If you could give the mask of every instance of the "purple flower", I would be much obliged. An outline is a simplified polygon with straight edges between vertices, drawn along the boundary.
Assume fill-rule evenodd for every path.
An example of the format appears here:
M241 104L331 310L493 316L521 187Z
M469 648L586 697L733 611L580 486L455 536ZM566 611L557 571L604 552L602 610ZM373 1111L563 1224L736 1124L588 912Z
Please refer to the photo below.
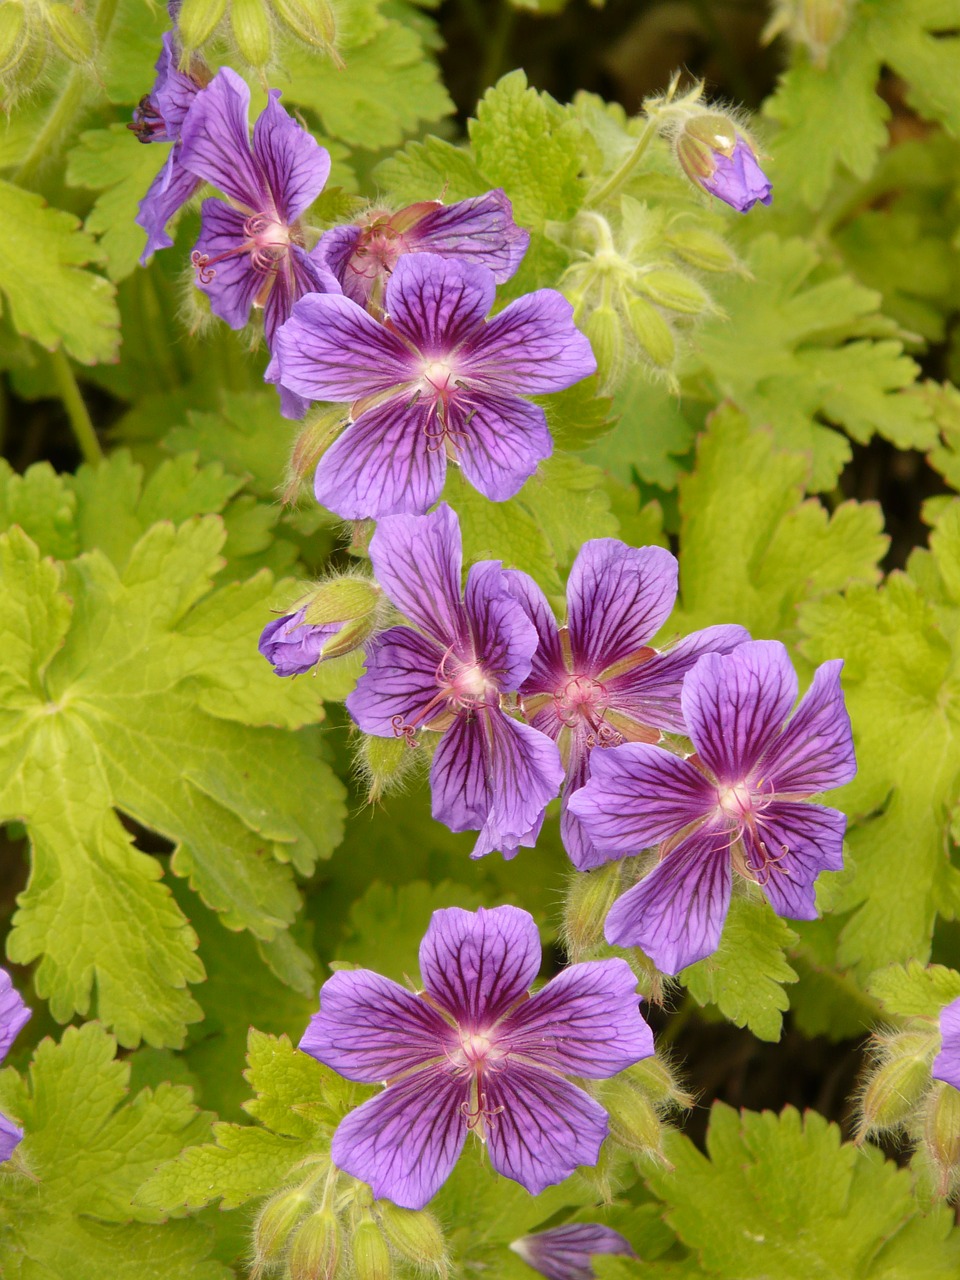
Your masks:
M850 782L856 770L850 725L840 686L841 660L824 662L789 722L785 722L797 696L797 679L783 644L751 641L726 654L704 654L684 679L680 705L697 755L685 760L655 745L629 744L592 755L590 780L568 802L601 852L623 856L660 844L660 863L616 902L607 917L605 935L612 944L640 946L662 971L672 974L713 952L718 945L731 894L731 867L760 886L777 913L788 918L815 919L814 880L821 869L841 869L845 814L807 801L812 794Z
M321 988L320 1005L299 1047L352 1081L386 1083L385 1090L343 1119L334 1136L330 1155L337 1166L371 1185L374 1195L416 1210L426 1205L451 1172L471 1129L487 1144L493 1169L535 1194L569 1176L580 1164L595 1164L608 1129L606 1113L592 1097L563 1077L607 1078L653 1053L652 1033L639 1013L635 976L623 960L607 960L571 965L530 998L528 991L540 968L541 950L536 925L526 910L505 906L473 913L455 907L435 912L420 948L420 967L425 989L420 996L369 970L339 971Z
M669 650L658 652L647 643L671 614L677 592L678 562L670 552L658 547L633 548L614 539L596 539L583 545L571 570L567 587L568 622L560 629L541 590L527 575L508 570L511 586L538 631L540 642L528 677L520 688L524 713L530 724L557 742L566 773L561 819L563 843L574 864L583 871L609 860L590 841L567 801L587 780L592 748L659 740L661 731L685 733L679 698L683 676L705 651L726 651L750 638L742 626L716 626L693 634Z
M278 337L267 378L306 399L353 403L353 422L322 458L315 474L317 500L345 519L359 519L397 513L422 513L440 497L448 459L458 462L471 483L487 497L499 502L513 496L553 448L543 410L520 397L564 389L595 371L596 364L587 339L573 326L571 305L555 290L544 289L520 298L485 324L495 293L495 277L487 267L418 252L401 257L385 288L386 323L381 324L347 296L310 296L301 300Z
M596 1280L591 1260L596 1254L636 1255L631 1245L622 1235L611 1228L597 1224L570 1223L522 1238L510 1244L510 1248L530 1266L551 1280Z
M772 200L771 184L758 163L754 147L734 125L728 117L715 113L705 113L688 119L676 140L677 158L690 179L703 189L741 212L748 212L758 201L768 206Z
M528 674L537 643L536 631L513 596L498 562L481 562L470 568L463 599L460 590L462 551L456 514L445 504L426 517L394 516L381 520L369 546L375 575L386 595L416 627L396 626L381 633L367 648L366 670L345 705L363 732L384 737L403 735L414 746L418 730L432 730L442 734L431 764L432 815L454 831L480 830L472 856L479 857L499 847L508 859L522 846L534 844L547 803L557 795L564 774L555 744L543 734L505 713L504 695L517 689Z
M342 631L342 622L335 622L319 626L304 623L304 608L271 621L263 630L258 643L259 652L270 662L278 676L292 676L310 671L322 658L325 645Z
M942 1039L942 1047L934 1061L932 1071L933 1078L944 1082L960 1090L960 996L942 1009L939 1022Z
M330 171L330 156L279 104L279 90L270 90L268 104L254 124L252 151L248 132L249 88L230 68L222 68L191 110L183 126L181 162L195 176L220 188L231 200L208 199L203 202L201 233L191 258L198 275L198 286L208 295L212 311L235 330L245 326L254 307L262 308L267 345L272 349L276 330L289 316L294 302L308 292L339 292L339 284L306 251L299 218L323 188Z
M199 189L202 181L183 165L180 140L184 122L196 98L210 81L210 71L200 57L192 58L187 72L180 71L178 64L179 56L173 32L166 32L162 38L162 50L156 65L157 77L151 93L142 97L135 111L133 123L128 125L142 143L163 142L173 143L165 162L140 203L136 221L147 233L147 244L139 260L145 266L156 250L172 246L173 241L166 231L166 223Z
M413 252L428 252L447 257L453 257L489 268L498 284L507 281L517 270L529 243L529 233L514 224L511 204L503 191L499 189L445 207L438 201L420 202L397 211L371 210L356 223L335 227L323 234L315 252L324 266L337 278L345 294L363 307L380 306L384 286L401 255Z
M8 973L0 967L0 1063L5 1058L18 1034L30 1017L31 1013L14 987ZM9 1160L23 1136L22 1130L0 1113L0 1163Z

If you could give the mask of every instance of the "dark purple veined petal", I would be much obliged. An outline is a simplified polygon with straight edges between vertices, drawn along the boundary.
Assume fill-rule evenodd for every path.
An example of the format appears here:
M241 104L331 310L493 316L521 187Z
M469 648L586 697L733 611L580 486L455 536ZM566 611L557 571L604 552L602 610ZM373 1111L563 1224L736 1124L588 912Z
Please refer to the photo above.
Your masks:
M402 614L445 648L453 644L465 645L469 638L467 617L461 598L462 544L457 514L445 502L427 516L391 516L380 521L370 544L370 556L376 578L388 597Z
M189 111L182 128L182 163L198 177L211 183L251 212L266 212L271 201L264 180L251 152L249 140L249 88L239 75L225 67L220 69Z
M406 627L396 626L382 633L369 643L366 650L366 669L346 701L346 708L363 732L380 736L393 736L397 716L405 724L420 724L418 716L438 695L437 673L444 654L434 641ZM438 705L435 715L445 708Z
M203 201L201 231L193 252L211 260L226 254L221 261L198 271L197 286L209 297L211 310L233 329L240 329L248 322L254 301L264 286L270 283L265 272L255 268L250 252L238 252L249 239L244 230L245 216L219 199L210 198Z
M433 1008L394 981L366 969L336 972L320 989L320 1011L312 1017L298 1047L349 1080L373 1084L445 1057L448 1050L457 1045L456 1032Z
M608 1078L654 1053L653 1033L639 1012L636 976L624 959L583 962L567 967L534 996L511 1013L498 1027L498 1037L514 1053L558 1072L594 1079Z
M374 519L401 514L422 515L440 497L447 468L444 451L430 447L431 408L401 395L362 413L324 453L315 471L314 490L318 502L345 519ZM278 331L278 344L290 322Z
M410 383L419 373L415 358L398 338L348 298L331 292L323 295L309 294L294 305L291 317L277 334L274 352L276 366L271 373L272 379L307 399L350 402L372 395L385 393ZM405 404L414 396L411 391L405 394Z
M487 193L438 208L426 214L403 236L410 252L428 252L459 259L484 266L492 272L497 283L503 283L514 275L529 245L529 233L514 223L511 203L500 188Z
M816 919L817 915L815 904L814 881L821 870L841 870L843 865L842 848L847 816L835 809L813 804L774 801L756 819L757 834L748 828L743 837L750 868L755 872L765 894L778 914L789 919Z
M502 692L515 692L529 674L532 657L538 645L537 632L521 606L509 591L500 562L485 561L473 565L468 573L464 595L464 604L470 623L477 657L486 672L495 678Z
M530 673L522 689L523 694L552 693L562 684L569 674L564 662L560 639L560 631L552 610L539 586L529 575L517 570L505 570L505 577L511 592L521 605L538 632L539 644L533 658Z
M518 398L471 390L457 393L448 410L451 434L463 474L477 490L493 501L504 501L516 494L537 468L552 452L553 444L543 411L538 406Z
M636 1256L632 1246L621 1234L606 1226L588 1223L569 1223L527 1236L511 1243L509 1247L529 1265L550 1280L596 1280L591 1260L597 1254Z
M497 1172L518 1182L534 1195L570 1176L579 1165L595 1165L608 1130L608 1119L603 1107L582 1090L552 1073L511 1061L507 1069L484 1078L481 1102L489 1117L485 1127L491 1164Z
M293 305L307 294L340 293L339 285L335 278L299 246L291 244L288 251L288 256L264 304L264 332L268 350L273 351L277 330L291 317Z
M483 724L479 717L461 713L444 734L431 763L430 780L432 817L455 832L482 829L488 817L490 808L490 770L489 747Z
M273 205L281 220L288 224L295 222L321 192L329 176L331 164L329 153L297 122L279 105L280 91L273 89L269 91L267 105L256 121L253 133L253 153L273 196Z
M31 1016L31 1012L14 986L9 974L0 967L0 1062L5 1058L18 1034Z
M482 719L488 749L487 780L489 809L471 856L475 860L499 848L507 859L514 856L519 846L530 847L530 834L541 823L546 805L558 795L564 774L557 745L537 730L498 711L490 711Z
M454 1079L446 1067L429 1067L388 1087L385 1091L350 1113L338 1126L331 1145L331 1158L337 1167L370 1185L375 1197L389 1199L403 1208L422 1210L450 1174L463 1148L468 1129L462 1107L469 1104L469 1079Z
M517 299L491 320L459 355L460 367L470 381L493 393L535 395L561 390L596 372L597 366L589 341L573 324L571 304L556 290L542 289Z
M167 31L161 37L162 51L156 64L157 78L151 94L165 126L163 138L168 141L178 140L185 117L203 86L198 79L180 70L178 65L179 57L173 32Z
M694 765L657 746L639 743L628 743L620 746L592 751L590 759L590 776L585 785L568 799L568 806L581 821L588 836L601 852L618 856L636 854L679 832L689 824L706 819L717 807L717 791Z
M23 1130L0 1112L0 1165L12 1157L14 1151L23 1138Z
M489 1029L516 1002L526 995L540 968L541 946L536 924L528 912L512 906L501 906L491 909L479 908L475 913L454 907L435 911L420 947L419 955L420 971L427 993L455 1018L461 1029L469 1033Z
M852 780L856 773L856 766L851 727L840 683L843 660L835 659L817 667L813 681L783 733L771 745L757 766L770 790L783 794L808 795L842 785Z
M673 975L717 950L729 906L732 882L729 830L712 825L694 832L673 849L651 872L616 901L607 916L604 935L612 945L640 947L662 972Z
M657 653L646 663L604 680L610 705L640 723L653 726L665 732L686 733L680 698L683 678L703 654L710 652L725 653L750 640L750 634L741 626L729 624L709 627L685 637L672 647Z
M363 229L358 224L346 224L341 226L336 226L324 232L312 252L312 257L338 280L345 295L363 307L369 292L369 281L364 277L359 277L349 269L350 259L356 248Z
M933 1079L942 1081L960 1090L960 997L945 1006L941 1012L939 1022L942 1040L942 1046L933 1063L932 1072Z
M180 160L180 147L174 143L163 165L140 202L135 222L147 232L147 243L140 257L140 265L147 265L155 251L173 246L173 239L166 231L167 222L196 194L202 181L183 166Z
M445 259L431 253L416 253L401 256L385 288L385 309L393 326L427 359L445 357L481 328L495 298L495 279L487 268L454 259ZM456 363L459 373L460 363L458 355Z
M688 732L701 760L722 784L735 785L744 780L781 731L797 697L798 681L784 645L772 641L750 641L723 655L713 653L702 656L685 677L681 694L681 705Z
M571 730L567 748L569 752L566 768L566 780L561 803L561 837L564 848L576 869L587 872L624 855L618 853L602 852L590 838L581 820L569 807L569 799L585 785L590 775L590 764L593 751L598 748L588 745L586 727L581 725ZM539 717L535 717L535 723L539 723Z
M657 546L634 548L612 538L588 540L580 550L570 572L567 589L569 631L575 672L594 676L644 647L672 612L677 592L678 567L676 559L669 551Z

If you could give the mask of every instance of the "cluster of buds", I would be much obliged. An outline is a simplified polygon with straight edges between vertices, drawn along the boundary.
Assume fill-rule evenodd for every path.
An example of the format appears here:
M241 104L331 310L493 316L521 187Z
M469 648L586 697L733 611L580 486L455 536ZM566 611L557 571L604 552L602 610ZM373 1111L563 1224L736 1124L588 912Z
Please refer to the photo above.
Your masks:
M292 676L309 672L321 661L343 656L359 649L379 627L384 609L383 594L376 581L358 574L330 577L315 587L293 604L288 612L268 624L260 635L259 649L279 676Z
M684 1088L668 1061L658 1053L639 1062L599 1086L599 1099L609 1115L610 1139L608 1146L622 1149L634 1160L651 1161L670 1167L662 1147L664 1135L670 1128L669 1117L692 1107L695 1100Z
M449 1274L445 1241L439 1224L430 1212L403 1209L386 1200L374 1200L367 1185L337 1170L328 1159L322 1158L313 1163L303 1183L280 1190L262 1206L253 1228L253 1280L265 1274L278 1273L291 1280L390 1280L404 1264L412 1264L419 1271L445 1277Z
M3 91L4 105L8 106L21 93L34 87L49 57L60 55L76 66L83 67L92 65L97 45L94 28L84 9L83 0L71 3L60 0L5 0L0 6L0 87Z
M626 360L638 355L652 371L673 382L682 338L700 319L718 310L695 272L724 272L737 268L737 259L724 240L688 213L673 214L625 196L620 201L619 227L616 234L607 218L592 210L580 214L574 225L576 260L562 278L561 289L574 305L574 322L589 336L602 378L611 385Z
M331 58L337 66L342 64L335 49L337 31L335 14L327 0L182 0L177 16L179 37L184 53L188 54L202 46L228 18L230 34L239 54L250 66L262 70L272 61L274 54L274 23L277 19L282 27L298 40Z
M776 0L773 14L762 34L762 43L769 43L781 35L785 35L794 43L806 48L815 66L825 68L830 52L848 29L857 0Z

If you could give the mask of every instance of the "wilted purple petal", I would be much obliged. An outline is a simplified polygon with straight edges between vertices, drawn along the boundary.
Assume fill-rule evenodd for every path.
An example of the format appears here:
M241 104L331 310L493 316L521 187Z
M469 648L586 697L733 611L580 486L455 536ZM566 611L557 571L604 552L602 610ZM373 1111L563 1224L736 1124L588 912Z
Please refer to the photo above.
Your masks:
M331 1158L337 1167L370 1185L375 1198L388 1198L401 1207L419 1210L427 1204L452 1171L466 1140L467 1129L461 1107L469 1104L469 1081L454 1077L441 1067L428 1067L396 1083L346 1116L337 1129L331 1145Z
M211 183L251 212L259 212L270 198L262 174L251 153L248 124L250 91L243 79L228 67L222 67L191 109L184 123L182 134L182 158L184 165L200 178Z
M166 224L196 192L202 184L198 178L180 163L179 146L175 144L171 149L163 165L140 202L135 222L147 232L147 243L138 261L145 266L155 252L173 245L173 239L166 231Z
M284 222L292 223L306 210L323 188L329 176L331 165L329 153L279 105L280 90L269 90L267 106L256 121L253 133L253 153L273 196L275 208Z
M489 811L470 857L479 858L499 848L507 859L514 856L518 847L529 845L529 833L541 822L546 805L558 795L564 772L556 744L543 734L523 723L499 712L486 717L490 753L487 775Z
M509 591L500 563L488 561L473 565L468 574L464 595L464 603L477 652L482 654L486 668L495 673L500 689L510 691L518 689L530 671L531 659L537 648L538 636L522 607Z
M714 825L695 831L672 850L651 872L616 901L607 916L604 936L612 945L640 947L661 971L671 975L713 953L718 947L729 904L732 886L729 831Z
M699 178L700 184L711 194L727 203L740 212L748 212L758 201L769 206L772 200L771 185L757 161L753 150L743 137L739 137L730 157L720 151L715 152L715 168L712 175Z
M398 723L408 724L436 698L438 690L437 668L444 655L433 640L420 635L409 628L398 626L384 631L367 646L365 671L346 700L346 708L363 732L380 736L392 736Z
M573 324L573 307L558 291L543 289L517 299L491 320L464 350L461 368L480 385L489 384L490 389L521 394L541 394L561 390L596 372L597 365L589 341Z
M511 203L500 188L481 195L437 208L425 214L404 236L410 251L428 252L455 258L490 269L497 283L503 283L514 275L529 245L529 233L514 223Z
M485 1094L481 1096L481 1104L490 1118L487 1127L487 1143L492 1166L498 1172L518 1182L534 1195L570 1176L579 1165L595 1165L608 1130L607 1116L602 1106L582 1090L550 1072L513 1061L509 1070L484 1079Z
M845 784L856 775L856 766L849 715L846 710L840 683L843 660L835 659L818 666L811 685L781 736L770 746L761 762L761 769L772 790L780 794L808 795Z
M684 679L681 700L683 715L699 757L721 784L734 785L741 782L778 736L797 697L797 678L784 646L776 641L749 641L726 655L712 653L702 656Z
M755 828L745 827L743 838L749 870L756 875L763 891L779 915L791 919L816 919L814 881L821 870L842 870L842 847L847 817L840 811L820 805L773 801L756 815ZM758 847L761 839L765 848Z
M540 463L552 454L553 443L541 408L524 400L467 390L450 407L449 415L462 471L473 486L492 501L504 501L516 494Z
M456 1033L432 1007L397 983L370 970L337 971L321 988L319 1013L313 1015L298 1047L348 1079L371 1084L444 1058L445 1051L456 1042Z
M524 1237L511 1243L509 1247L529 1265L550 1280L595 1280L595 1272L590 1260L598 1254L636 1256L631 1245L621 1234L606 1226L586 1223L569 1223Z
M385 290L385 307L393 326L427 358L441 358L481 330L495 297L495 279L487 268L455 259L447 260L430 253L407 254L398 261Z
M529 913L511 905L471 912L455 907L435 911L419 951L420 971L427 993L454 1017L463 1030L469 1033L486 1029L527 993L540 968L541 946L537 928Z
M654 1053L652 1032L640 1014L636 976L624 960L609 960L579 963L566 968L537 993L506 1017L498 1030L504 1041L510 1044L512 1052L561 1073L593 1079L608 1078Z
M430 515L416 517L401 515L382 518L370 543L370 555L375 577L388 597L402 614L445 648L454 642L465 643L469 634L467 616L462 602L460 585L462 565L461 538L457 514L444 502Z
M707 817L717 804L717 791L694 765L657 746L640 743L628 744L592 752L590 764L590 776L585 786L569 797L568 807L581 821L588 836L601 852L615 857L635 854L675 834L690 823Z
M5 1058L18 1034L31 1016L31 1011L25 1004L7 972L0 967L0 1062Z
M673 608L677 592L678 565L676 559L669 551L657 546L634 548L612 538L590 540L582 546L571 569L567 586L568 614L573 666L574 671L595 675L632 655L645 646L666 620Z
M933 1063L932 1077L960 1090L960 996L941 1010L939 1022L942 1040L942 1046Z

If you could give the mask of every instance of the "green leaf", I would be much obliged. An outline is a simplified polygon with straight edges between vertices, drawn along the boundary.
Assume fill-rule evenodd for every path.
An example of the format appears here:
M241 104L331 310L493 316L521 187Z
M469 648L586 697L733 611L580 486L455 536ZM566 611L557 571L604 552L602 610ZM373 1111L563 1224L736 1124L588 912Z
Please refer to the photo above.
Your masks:
M116 1041L96 1023L66 1030L59 1045L48 1039L39 1044L26 1079L9 1069L0 1074L0 1107L19 1120L26 1134L18 1153L30 1174L7 1177L0 1188L0 1264L4 1275L29 1280L100 1280L107 1276L144 1276L167 1280L226 1280L229 1272L208 1258L209 1236L198 1223L178 1223L156 1228L163 1216L154 1209L134 1206L132 1197L146 1176L185 1145L203 1141L210 1131L209 1117L195 1110L189 1089L164 1083L128 1098L130 1063L116 1060Z
M82 364L113 360L119 341L119 320L113 286L99 275L81 268L98 259L98 250L92 238L81 230L75 216L46 206L41 197L0 180L0 218L5 230L0 245L0 286L13 328L51 351L61 347Z
M682 971L680 979L700 1005L715 1004L725 1016L737 1026L747 1026L759 1039L775 1041L780 1038L783 1012L790 1006L783 984L797 981L797 975L783 954L796 940L796 935L763 898L734 895L716 953Z
M70 558L78 553L77 534L75 523L76 498L69 484L69 478L57 474L48 462L35 463L22 475L16 474L5 459L0 459L0 531L17 523L46 553L59 558Z
M381 163L376 170L376 176L386 191L398 205L414 203L426 198L443 197L448 203L484 194L490 185L480 172L467 150L429 134L423 141L413 141Z
M924 966L912 959L906 966L894 965L873 974L868 984L869 993L880 1001L887 1012L902 1017L938 1017L944 1006L960 996L960 973L941 965Z
M635 473L644 481L665 490L673 489L684 469L681 459L691 450L696 430L684 413L678 397L661 384L654 382L638 362L619 383L614 399L615 427L604 439L590 449L587 458L627 483Z

